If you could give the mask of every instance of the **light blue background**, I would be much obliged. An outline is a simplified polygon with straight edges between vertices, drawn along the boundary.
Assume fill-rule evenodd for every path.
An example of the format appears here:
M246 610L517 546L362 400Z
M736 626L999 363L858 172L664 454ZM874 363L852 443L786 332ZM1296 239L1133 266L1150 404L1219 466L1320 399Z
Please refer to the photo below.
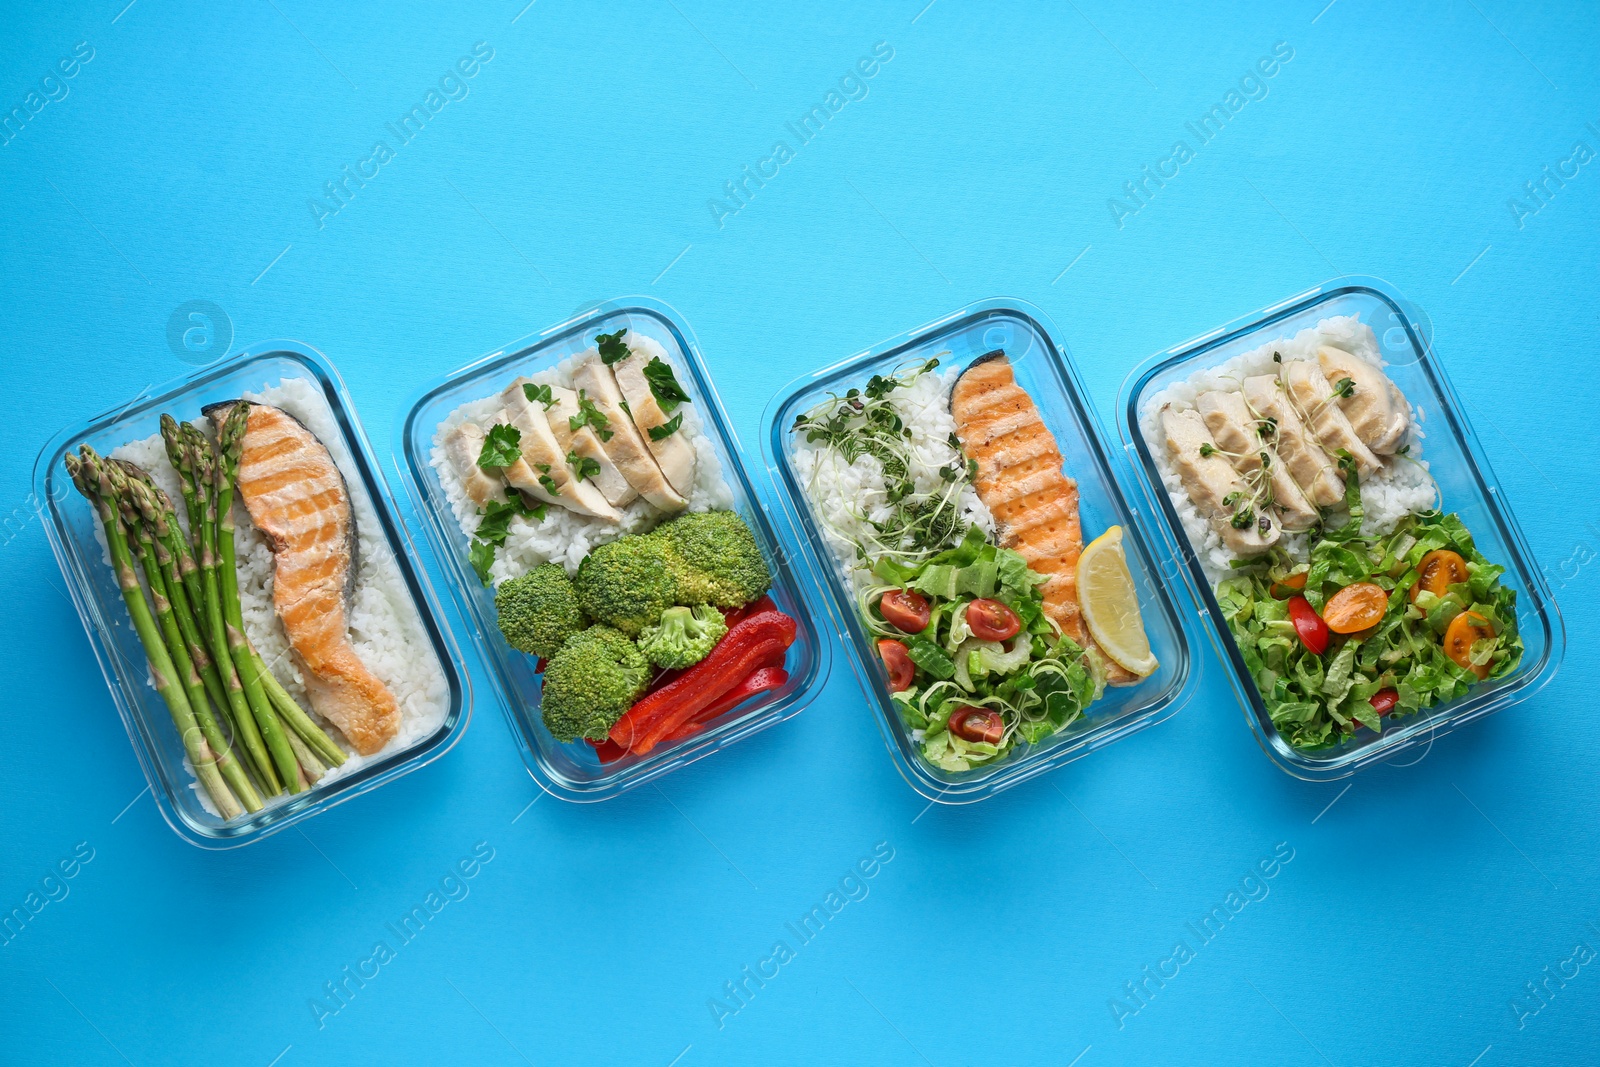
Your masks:
M1582 141L1600 151L1600 18L1594 5L1465 0L1194 4L894 2L800 14L705 0L651 0L608 11L564 0L354 6L251 0L232 5L112 0L7 10L0 35L0 106L12 107L81 39L96 56L1 153L4 389L0 396L0 603L7 686L0 755L0 909L18 906L56 862L87 841L95 857L0 955L0 1059L9 1064L630 1063L1109 1064L1113 1063L1468 1064L1591 1062L1600 1057L1600 962L1521 1022L1510 1001L1583 942L1600 949L1593 703L1600 537L1594 424L1600 162L1590 163L1520 229L1506 201ZM744 442L753 447L766 401L783 382L978 298L1007 293L1052 315L1107 420L1123 376L1148 354L1341 272L1385 276L1432 317L1439 350L1565 613L1571 643L1560 675L1534 700L1436 743L1420 762L1325 786L1290 780L1257 751L1208 651L1201 693L1172 721L977 807L930 810L897 776L843 662L807 713L727 753L616 801L582 808L538 797L485 685L463 742L435 765L252 848L215 855L184 845L158 818L27 497L34 454L55 431L191 369L167 348L168 315L190 298L225 307L238 344L288 336L320 348L338 365L380 451L416 385L601 299L646 292L672 302L693 326ZM496 51L469 87L319 231L306 204L480 40ZM1105 204L1281 40L1295 58L1120 231ZM881 841L895 859L720 1031L705 1004ZM1120 1030L1107 1005L1281 841L1295 856L1254 902ZM495 859L320 1031L308 1003L482 840ZM706 206L880 40L894 59L721 230Z

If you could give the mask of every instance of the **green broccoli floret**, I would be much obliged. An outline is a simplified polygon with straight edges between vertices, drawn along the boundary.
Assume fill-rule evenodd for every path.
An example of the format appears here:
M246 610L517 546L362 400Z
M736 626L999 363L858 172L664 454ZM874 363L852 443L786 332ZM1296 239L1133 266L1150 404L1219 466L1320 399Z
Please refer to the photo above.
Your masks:
M546 726L558 741L569 742L585 737L600 741L647 687L653 671L636 645L624 633L605 625L595 625L572 636L550 659L543 674L542 713Z
M728 629L721 611L710 605L702 604L694 607L672 607L663 612L659 623L644 630L639 639L639 650L656 666L669 669L687 668L705 658Z
M587 626L572 582L559 564L547 563L500 585L495 598L499 626L508 643L520 651L543 658L553 657L568 638Z
M636 636L647 626L655 624L666 609L678 603L678 582L666 543L650 536L625 536L593 550L580 566L574 583L581 608L591 618L615 627L630 636Z
M660 526L653 535L660 538L670 547L679 584L679 603L705 603L728 608L739 607L764 595L771 583L771 576L755 536L741 517L731 510L687 514Z

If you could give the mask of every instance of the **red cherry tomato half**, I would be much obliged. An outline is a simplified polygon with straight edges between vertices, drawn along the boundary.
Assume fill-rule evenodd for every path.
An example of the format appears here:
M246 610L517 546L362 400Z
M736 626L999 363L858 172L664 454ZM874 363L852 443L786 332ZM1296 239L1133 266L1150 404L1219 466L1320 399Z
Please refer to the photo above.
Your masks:
M1398 702L1398 691L1393 688L1384 688L1370 698L1370 702L1380 717L1385 716L1395 708Z
M1008 640L1019 632L1022 623L1015 612L1002 602L991 599L976 599L969 604L966 612L967 622L974 636L981 640L998 642Z
M931 611L929 601L920 594L909 590L892 590L883 594L879 602L879 610L886 621L906 634L917 634L925 630L930 620Z
M1296 595L1288 600L1289 615L1298 635L1306 647L1315 654L1320 655L1326 650L1330 639L1330 630L1304 596Z
M1001 715L996 711L968 706L960 706L951 713L947 727L951 733L969 742L985 742L998 745L1004 735L1004 724Z
M911 659L906 645L899 641L891 639L880 639L877 644L878 651L888 673L889 689L891 693L905 691L914 683L915 666Z

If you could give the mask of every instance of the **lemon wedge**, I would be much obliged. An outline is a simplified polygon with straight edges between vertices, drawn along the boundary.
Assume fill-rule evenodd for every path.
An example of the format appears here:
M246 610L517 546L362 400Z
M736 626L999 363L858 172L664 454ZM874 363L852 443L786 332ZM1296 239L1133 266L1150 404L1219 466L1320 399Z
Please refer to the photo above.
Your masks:
M1160 665L1151 650L1144 628L1135 587L1122 546L1123 529L1115 524L1084 548L1078 561L1076 573L1081 610L1090 634L1103 652L1121 667L1140 677L1150 676Z

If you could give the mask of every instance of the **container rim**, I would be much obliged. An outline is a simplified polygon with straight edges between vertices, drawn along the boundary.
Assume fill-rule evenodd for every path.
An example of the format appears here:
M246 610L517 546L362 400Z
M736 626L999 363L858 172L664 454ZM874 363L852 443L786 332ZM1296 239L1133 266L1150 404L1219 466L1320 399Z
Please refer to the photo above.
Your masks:
M453 748L469 725L473 703L470 678L459 667L460 655L450 630L439 623L439 603L343 380L333 363L315 347L290 339L271 339L248 345L221 360L146 389L133 398L59 431L42 446L33 466L34 500L44 502L45 532L158 809L173 832L192 845L211 850L233 849L256 842L429 764ZM188 818L173 801L173 788L188 788L190 783L169 781L155 755L155 729L133 708L122 658L105 640L112 624L87 593L90 566L99 565L98 546L92 559L85 557L77 538L66 529L59 504L75 497L61 472L61 458L72 443L110 429L131 412L175 404L254 361L282 357L302 366L332 409L360 478L364 482L402 578L444 674L451 703L437 730L410 746L335 781L322 792L316 787L273 805L253 816L210 827ZM147 685L141 674L136 684Z
M1434 349L1432 325L1424 313L1386 281L1369 275L1341 275L1150 356L1127 374L1120 391L1118 430L1142 491L1162 520L1163 536L1179 562L1187 592L1205 621L1210 643L1222 661L1244 718L1264 753L1284 772L1306 781L1329 781L1347 777L1475 720L1531 697L1553 679L1565 651L1565 630L1560 611L1492 469ZM1509 685L1467 696L1367 742L1347 748L1329 746L1327 758L1315 758L1288 745L1273 724L1236 643L1223 622L1221 610L1174 507L1156 475L1153 457L1139 427L1139 407L1148 384L1162 372L1347 294L1367 296L1390 308L1416 354L1416 363L1439 398L1441 418L1463 449L1478 496L1511 557L1506 562L1523 584L1530 614L1537 619L1545 637L1543 655L1529 669L1525 662Z
M576 783L545 768L520 702L495 662L481 626L469 626L472 644L479 654L530 776L542 790L563 800L580 803L601 802L651 782L801 713L815 701L831 673L831 650L814 623L821 615L812 589L799 579L769 520L770 503L757 491L744 461L745 452L708 371L693 332L681 315L668 302L646 295L624 295L596 303L555 324L502 345L456 369L420 385L404 400L404 413L395 426L392 450L402 481L416 511L422 515L428 542L447 577L452 601L465 622L478 620L469 589L477 577L466 572L451 539L460 529L447 505L435 502L420 472L432 467L430 457L415 453L419 417L425 408L462 381L525 360L540 351L587 332L593 324L619 314L636 315L657 322L675 341L703 404L702 417L727 454L728 479L747 503L757 537L765 544L796 605L797 645L803 641L811 654L808 671L784 698L745 711L765 714L735 720L665 752L661 762L641 764L636 775L620 780Z
M853 603L843 592L830 549L814 530L801 488L789 466L783 445L788 409L796 398L822 383L870 363L888 362L933 342L939 334L988 317L1005 316L1017 321L1043 341L1044 355L1063 380L1066 405L1078 421L1088 448L1086 459L1101 481L1110 503L1124 527L1126 544L1152 578L1165 572L1151 550L1145 515L1126 497L1097 412L1077 372L1076 364L1045 312L1028 302L1004 296L978 300L790 381L770 399L763 414L762 453L789 543L803 560L814 587L828 591L822 602L846 649L849 662L899 773L915 791L932 802L951 805L974 803L1053 770L1173 716L1191 699L1201 680L1201 663L1193 653L1188 620L1162 583L1151 581L1151 592L1177 643L1179 669L1160 697L1113 726L1108 723L1036 753L1031 753L951 783L934 775L919 756L903 754L898 719L881 692L879 679L869 666L856 629Z

